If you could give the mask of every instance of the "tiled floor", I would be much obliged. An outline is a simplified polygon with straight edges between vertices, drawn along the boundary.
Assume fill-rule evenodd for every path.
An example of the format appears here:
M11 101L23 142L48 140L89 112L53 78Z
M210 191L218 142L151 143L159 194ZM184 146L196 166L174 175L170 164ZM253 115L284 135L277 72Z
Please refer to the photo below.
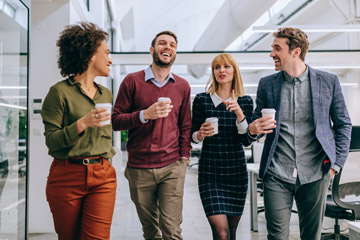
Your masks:
M130 199L128 185L123 173L126 161L126 155L120 159L114 159L113 164L117 170L118 184L116 204L112 227L111 240L143 240L141 226L137 216L135 208ZM185 240L211 240L212 238L210 227L204 214L200 200L197 185L197 166L188 169L186 178L185 187L182 233ZM258 218L259 224L259 231L256 233L250 231L250 225L249 200L247 200L244 213L238 227L237 234L237 239L252 240L259 240L266 239L266 230L264 213L260 213ZM290 240L295 240L299 239L299 233L297 215L293 214L290 223L290 229L291 233ZM29 237L30 240L57 240L56 234L31 234ZM327 218L323 226L332 230L333 220ZM259 204L261 204L261 198L259 198Z

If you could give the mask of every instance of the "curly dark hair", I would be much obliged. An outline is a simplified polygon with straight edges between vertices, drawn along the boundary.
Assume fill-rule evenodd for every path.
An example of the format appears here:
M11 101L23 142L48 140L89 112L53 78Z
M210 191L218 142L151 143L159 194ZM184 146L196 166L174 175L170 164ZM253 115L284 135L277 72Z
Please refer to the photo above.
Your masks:
M283 27L285 28L279 28L276 32L272 33L275 38L286 38L288 39L287 43L291 52L293 50L298 47L302 50L301 51L300 58L304 61L305 61L305 57L307 52L309 48L309 43L307 34L301 30L302 29L287 27Z
M68 77L84 73L88 68L90 60L95 53L97 49L101 44L102 41L108 41L108 33L99 28L95 24L88 22L82 22L77 25L70 25L66 26L64 30L60 34L59 38L57 41L56 46L59 47L58 52L58 61L57 61L60 72L63 77Z

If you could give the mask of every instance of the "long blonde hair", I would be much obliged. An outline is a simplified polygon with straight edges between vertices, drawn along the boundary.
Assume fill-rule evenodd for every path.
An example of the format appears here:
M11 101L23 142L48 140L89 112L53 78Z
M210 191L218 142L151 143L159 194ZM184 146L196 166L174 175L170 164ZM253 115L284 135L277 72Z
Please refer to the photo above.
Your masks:
M213 59L213 60L211 64L211 69L212 73L210 78L206 85L206 93L210 93L212 95L215 93L219 86L218 82L217 82L215 77L214 70L215 65L229 64L233 66L234 71L232 83L232 89L234 89L235 95L239 97L245 96L245 92L243 82L238 65L235 59L231 54L227 53L223 53L218 55Z

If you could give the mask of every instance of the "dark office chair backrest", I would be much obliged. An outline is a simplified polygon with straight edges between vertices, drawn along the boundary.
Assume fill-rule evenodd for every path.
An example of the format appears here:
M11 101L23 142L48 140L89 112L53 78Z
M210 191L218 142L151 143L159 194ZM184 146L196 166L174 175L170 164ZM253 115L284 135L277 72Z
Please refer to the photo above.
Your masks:
M360 126L353 126L352 129L351 137L350 148L350 152L360 151Z
M344 166L339 173L334 176L331 187L332 188L331 195L327 195L325 216L331 218L335 218L334 232L323 232L321 238L322 240L331 239L348 239L349 236L345 233L341 233L338 219L345 219L351 221L360 220L360 148L360 126L352 126L352 136L350 146L350 152Z
M360 178L356 177L359 175L360 155L356 152L360 152L360 126L353 126L352 129L350 147L350 153L346 162L343 170L334 177L332 187L332 194L334 202L339 206L348 209L352 210L355 219L358 220L360 219ZM343 178L348 178L352 181L344 181L344 179L341 180L341 175L343 175Z
M342 171L341 171L334 177L332 187L332 194L333 200L336 204L337 205L345 209L351 210L353 215L352 218L354 219L348 219L351 220L359 220L360 218L360 182L351 182L340 184L339 184L342 173ZM347 197L349 197L349 200L347 200Z

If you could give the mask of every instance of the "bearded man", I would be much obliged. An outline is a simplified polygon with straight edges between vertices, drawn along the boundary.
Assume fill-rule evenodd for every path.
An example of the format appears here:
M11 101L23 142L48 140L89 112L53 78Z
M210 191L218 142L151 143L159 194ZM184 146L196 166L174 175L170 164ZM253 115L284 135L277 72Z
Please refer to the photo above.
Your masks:
M183 191L186 171L191 148L190 138L191 128L190 99L190 86L186 80L170 72L176 58L177 38L175 34L169 31L164 31L157 34L151 44L150 53L153 57L153 63L145 70L128 74L121 84L115 104L112 116L113 131L128 130L128 141L127 145L128 159L125 175L129 183L131 198L135 205L142 226L144 239L182 239L180 225L182 221ZM160 97L165 101L157 101Z

